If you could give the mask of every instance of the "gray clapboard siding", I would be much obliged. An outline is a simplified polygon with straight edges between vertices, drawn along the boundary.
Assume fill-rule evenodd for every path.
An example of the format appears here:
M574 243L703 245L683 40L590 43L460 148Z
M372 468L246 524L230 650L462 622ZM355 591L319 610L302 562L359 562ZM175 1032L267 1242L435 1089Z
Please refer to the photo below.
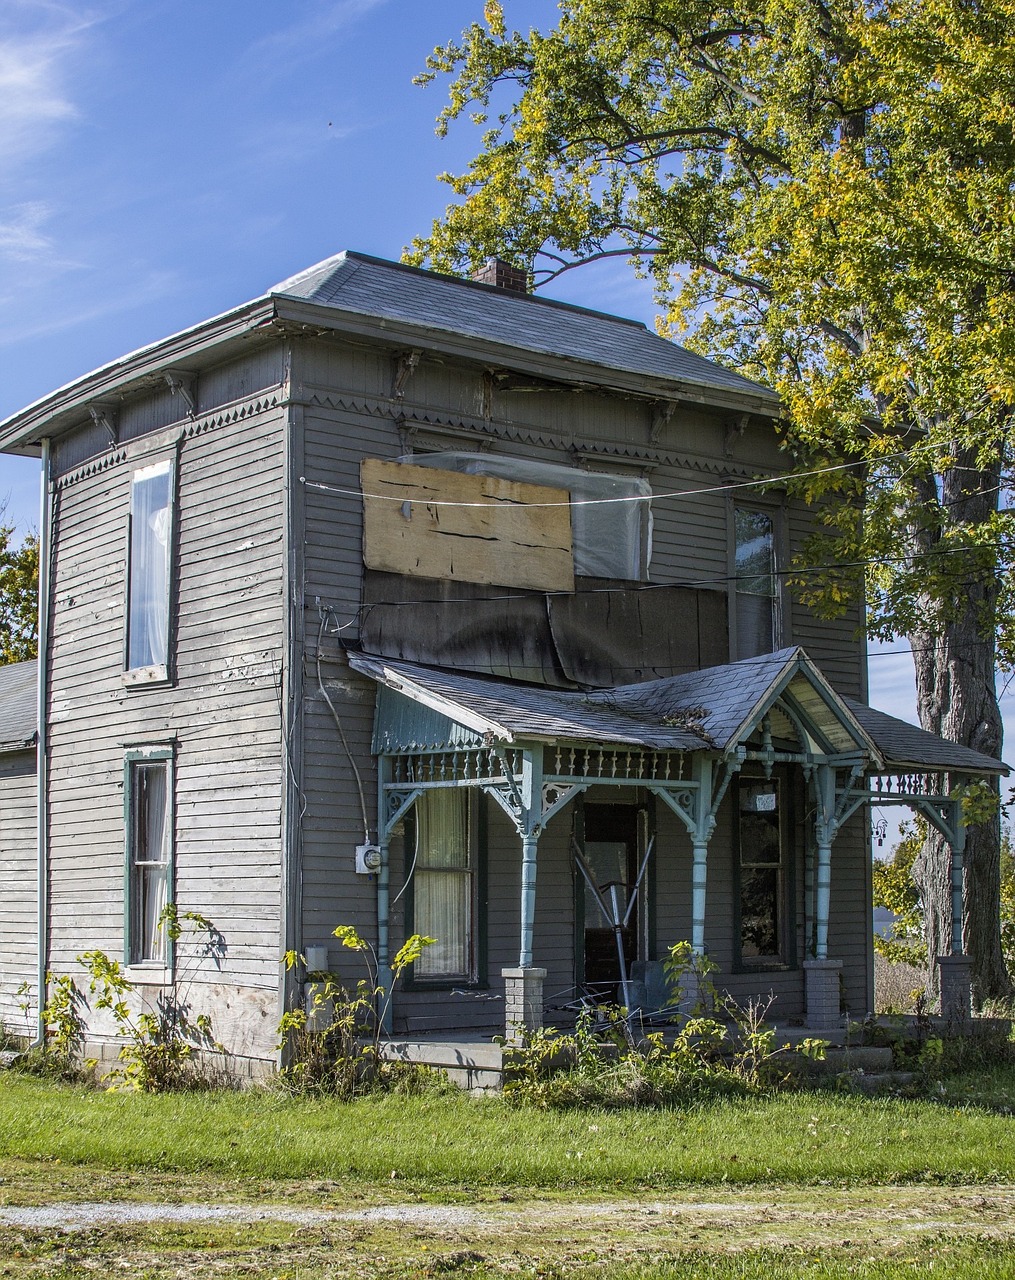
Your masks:
M305 474L346 493L305 490L305 582L308 688L304 709L304 924L307 940L323 940L340 919L374 936L374 885L355 881L351 848L363 838L358 801L329 716L315 690L316 596L333 609L341 623L354 621L360 601L362 553L358 466L363 457L391 459L405 450L393 420L396 412L448 422L489 413L473 443L420 426L419 437L441 448L479 448L484 434L493 451L561 461L566 448L647 445L653 415L647 406L592 394L511 392L496 388L484 399L481 373L423 360L406 385L402 402L387 417L361 412L355 397L388 396L394 361L331 345L303 345L297 379L306 394L313 385L323 389L304 415ZM685 460L648 462L654 493L653 582L703 581L725 589L729 572L728 497L712 492L725 473L738 480L785 465L769 428L751 425L743 435L727 437L728 424L699 412L679 410L660 431L656 450L679 452ZM800 967L769 973L733 973L733 814L727 798L710 851L707 943L721 970L719 985L744 1000L763 986L776 994L783 1017L803 1011L803 972ZM548 967L547 992L573 985L573 883L568 847L571 813L565 810L540 841L535 962ZM520 861L519 839L496 805L488 807L488 967L492 992L501 990L500 968L517 962ZM657 954L690 933L690 842L679 821L659 804L654 906ZM324 642L329 685L353 748L362 762L373 823L373 769L368 757L373 692L329 661L335 652L330 635ZM794 604L787 640L805 644L829 669L834 683L849 693L857 679L859 649L838 624L819 624ZM406 1029L490 1023L493 1005L419 988L398 997L398 1016ZM862 957L867 924L855 910L864 886L863 862L844 845L838 851L832 915L840 949ZM803 943L803 832L798 832L795 885L799 943ZM398 841L392 849L392 890L397 893L405 868ZM845 976L847 991L861 984L863 962L851 957ZM403 935L402 903L392 915L393 946ZM798 538L798 516L789 502L791 535ZM604 453L596 463L609 470L611 460Z
M0 1026L17 1035L34 1035L34 1021L26 1020L20 1003L27 998L17 993L21 984L28 983L31 989L27 997L32 1006L31 1015L33 1019L38 1010L37 939L36 815L36 760L34 750L0 754Z
M176 899L181 910L197 910L211 919L226 938L226 952L218 965L208 959L190 960L181 979L193 984L195 1009L205 1000L199 988L231 991L237 1014L247 1001L239 992L261 990L258 1039L263 1055L271 1054L275 1027L266 1027L277 993L282 774L280 718L276 685L282 658L282 446L284 410L244 418L183 439L179 446L176 524L175 686L124 688L122 675L126 519L131 472L147 458L140 454L95 475L78 477L60 490L52 613L52 759L50 824L53 877L52 966L67 969L81 950L97 946L119 956L122 945L124 836L122 791L124 746L134 741L176 741ZM216 1034L233 1045L250 1041L249 1033L214 1009Z

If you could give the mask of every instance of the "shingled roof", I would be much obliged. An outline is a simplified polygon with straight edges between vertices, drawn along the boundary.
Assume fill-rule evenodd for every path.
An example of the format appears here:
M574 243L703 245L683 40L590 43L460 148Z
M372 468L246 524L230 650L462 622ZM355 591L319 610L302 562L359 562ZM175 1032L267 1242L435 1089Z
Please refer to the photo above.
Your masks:
M35 742L37 727L37 694L38 664L36 659L18 663L0 666L0 752L9 752L27 748Z
M269 295L298 299L342 311L459 335L569 361L660 379L673 380L702 391L720 389L758 398L777 411L779 399L770 389L653 334L643 323L533 295L520 294L478 282L467 281L352 252L347 250L271 287Z
M803 714L816 751L868 759L871 771L900 772L918 768L977 774L1008 773L1006 764L930 734L907 723L835 694L804 650L798 647L688 674L608 689L585 692L544 688L485 676L464 674L360 653L350 653L351 666L387 688L482 737L510 744L523 739L590 742L655 750L733 752L756 733L764 716L786 696ZM406 725L396 719L376 727L375 750L386 751L441 746L441 741L398 741Z

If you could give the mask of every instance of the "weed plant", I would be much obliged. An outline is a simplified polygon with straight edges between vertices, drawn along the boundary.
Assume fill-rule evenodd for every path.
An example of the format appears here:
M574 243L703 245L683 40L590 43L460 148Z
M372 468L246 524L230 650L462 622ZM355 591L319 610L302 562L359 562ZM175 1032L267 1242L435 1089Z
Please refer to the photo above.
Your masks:
M444 1076L422 1065L386 1059L380 1048L395 984L435 939L414 934L405 942L392 961L390 982L381 982L375 950L351 926L340 925L332 931L344 947L361 955L367 975L350 990L336 975L326 971L306 973L312 992L308 1004L286 1012L278 1025L283 1063L277 1081L282 1091L294 1096L333 1096L346 1101L379 1090L410 1095L450 1088ZM288 969L306 968L306 956L291 950L283 959Z
M509 1102L547 1109L579 1107L686 1107L723 1098L742 1097L785 1082L793 1076L789 1055L793 1052L815 1060L824 1059L827 1041L806 1038L796 1046L776 1043L775 1032L764 1022L772 1000L755 1000L742 1007L728 997L720 998L710 978L716 966L685 943L674 944L665 967L671 991L680 992L688 978L698 998L694 1009L675 1032L636 1033L636 1024L625 1009L607 1006L580 1012L572 1035L544 1028L523 1036L521 1044L508 1050L505 1096Z

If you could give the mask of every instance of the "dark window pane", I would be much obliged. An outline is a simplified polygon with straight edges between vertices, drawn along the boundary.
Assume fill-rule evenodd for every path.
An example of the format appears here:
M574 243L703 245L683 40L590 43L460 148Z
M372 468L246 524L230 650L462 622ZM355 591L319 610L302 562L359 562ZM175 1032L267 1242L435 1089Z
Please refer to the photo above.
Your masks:
M741 904L742 956L746 959L763 957L774 958L779 957L778 918L779 872L777 867L753 867L743 869L741 881Z

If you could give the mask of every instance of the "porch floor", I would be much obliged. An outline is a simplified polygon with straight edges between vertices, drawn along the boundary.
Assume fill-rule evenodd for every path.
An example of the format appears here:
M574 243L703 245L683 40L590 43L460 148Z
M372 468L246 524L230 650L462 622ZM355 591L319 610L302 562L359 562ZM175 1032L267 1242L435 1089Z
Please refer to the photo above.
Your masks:
M453 1083L472 1093L499 1092L504 1084L504 1048L473 1030L458 1033L445 1031L401 1037L397 1036L381 1042L381 1055L388 1060L422 1064L444 1072ZM891 1061L891 1050L848 1045L849 1032L843 1027L816 1031L805 1026L772 1024L778 1043L796 1045L808 1038L819 1038L828 1042L833 1052L830 1064L841 1071L849 1066L866 1070L885 1070Z

